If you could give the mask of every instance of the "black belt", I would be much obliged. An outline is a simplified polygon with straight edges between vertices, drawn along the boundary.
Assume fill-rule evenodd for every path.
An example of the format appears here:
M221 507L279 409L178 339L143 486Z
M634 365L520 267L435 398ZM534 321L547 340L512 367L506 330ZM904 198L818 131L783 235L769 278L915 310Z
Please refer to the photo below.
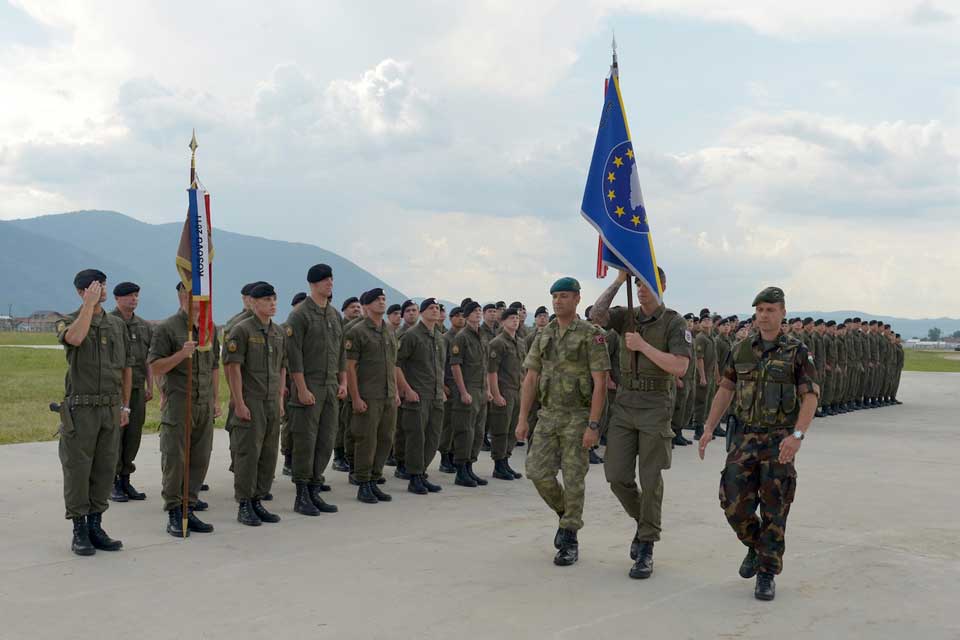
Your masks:
M78 394L76 395L68 396L65 400L70 408L81 407L93 407L104 406L111 407L120 404L120 396L117 394Z
M669 391L671 387L672 378L629 378L622 381L620 385L622 389L633 391L641 391L645 392L660 391Z

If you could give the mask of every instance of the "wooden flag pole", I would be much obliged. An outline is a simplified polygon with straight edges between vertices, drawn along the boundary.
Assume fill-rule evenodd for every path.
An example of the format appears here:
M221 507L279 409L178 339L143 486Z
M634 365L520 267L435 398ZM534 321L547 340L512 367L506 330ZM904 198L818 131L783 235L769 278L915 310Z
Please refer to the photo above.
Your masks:
M191 445L192 432L193 370L193 359L192 354L188 358L188 365L186 379L186 390L184 440L184 462L182 500L182 537L187 538L189 531L188 527ZM187 339L189 343L194 340L193 329L194 324L193 309L193 286L188 291L187 328ZM190 189L196 188L195 161L195 153L198 146L194 132L189 147L191 151L190 182Z

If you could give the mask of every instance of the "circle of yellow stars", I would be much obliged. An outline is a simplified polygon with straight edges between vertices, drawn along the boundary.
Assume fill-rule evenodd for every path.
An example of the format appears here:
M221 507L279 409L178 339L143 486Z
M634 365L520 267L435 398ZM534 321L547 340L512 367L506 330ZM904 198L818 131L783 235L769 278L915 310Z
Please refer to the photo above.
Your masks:
M612 162L618 168L622 167L624 163L623 157L617 155ZM621 217L625 215L625 209L621 206L617 206L614 211L617 216ZM636 227L640 225L641 221L639 216L635 215L629 220ZM612 201L616 198L615 189L609 189L607 193L608 199ZM616 178L614 172L608 172L607 177L607 181L612 184ZM634 157L634 153L632 149L628 149L626 153L626 157L632 160Z

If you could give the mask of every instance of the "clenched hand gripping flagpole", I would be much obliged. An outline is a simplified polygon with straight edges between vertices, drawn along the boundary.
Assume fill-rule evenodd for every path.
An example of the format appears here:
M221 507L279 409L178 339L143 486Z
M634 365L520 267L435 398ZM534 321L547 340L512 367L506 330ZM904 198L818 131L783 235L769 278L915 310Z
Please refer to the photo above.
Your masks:
M188 535L190 463L191 451L192 427L193 371L193 359L191 353L188 357L188 365L186 379L186 391L184 441L184 462L182 500L182 534L185 539ZM189 146L191 150L191 159L189 183L189 190L197 190L195 155L198 145L194 131ZM187 342L193 342L193 286L188 288L187 322ZM196 277L193 272L191 280ZM188 220L191 215L188 210Z

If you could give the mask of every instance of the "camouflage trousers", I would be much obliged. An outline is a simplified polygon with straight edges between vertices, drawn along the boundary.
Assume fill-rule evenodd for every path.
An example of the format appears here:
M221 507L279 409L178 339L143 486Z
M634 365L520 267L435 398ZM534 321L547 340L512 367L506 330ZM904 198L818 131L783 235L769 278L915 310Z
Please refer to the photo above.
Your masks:
M776 574L781 572L785 542L784 538L788 514L795 495L797 475L793 463L781 464L778 460L780 441L791 432L783 429L764 433L743 433L729 451L725 467L721 475L719 498L727 520L741 541L758 553L758 569ZM756 514L759 506L760 516Z
M589 452L581 445L589 417L588 409L559 409L549 410L542 408L538 415L536 436L526 459L526 473L547 505L559 515L561 528L579 531L583 526L582 514L585 496L585 477L589 468ZM557 479L558 472L562 472L563 486Z

